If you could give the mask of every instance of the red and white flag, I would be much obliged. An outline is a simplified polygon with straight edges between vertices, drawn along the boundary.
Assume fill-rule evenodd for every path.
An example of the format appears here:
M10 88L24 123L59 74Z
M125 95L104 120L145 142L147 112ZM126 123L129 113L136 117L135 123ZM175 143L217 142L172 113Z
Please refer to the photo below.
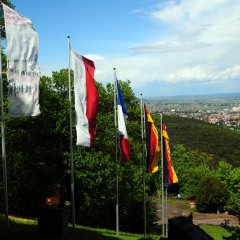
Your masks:
M99 97L97 89L95 85L94 78L94 73L95 69L94 62L88 59L72 50L71 49L71 53L74 75L75 100L76 120L77 141L76 145L80 146L84 146L91 147L93 144L94 138L96 134L96 121L98 109L99 101Z

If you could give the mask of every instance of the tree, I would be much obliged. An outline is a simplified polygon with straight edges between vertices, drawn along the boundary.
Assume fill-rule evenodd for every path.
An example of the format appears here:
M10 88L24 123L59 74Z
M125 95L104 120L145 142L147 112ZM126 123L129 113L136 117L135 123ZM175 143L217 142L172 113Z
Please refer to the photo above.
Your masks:
M172 159L173 165L176 171L176 173L179 179L179 190L181 193L183 197L190 198L194 198L196 194L198 187L199 184L202 178L207 175L211 172L209 167L207 166L207 162L211 162L211 155L197 151L189 151L182 145L177 145L173 147L172 155Z
M27 215L34 216L36 208L45 201L46 197L51 196L61 189L63 201L71 201L70 187L69 124L68 75L68 69L62 69L58 72L53 72L52 77L42 76L40 80L40 103L41 115L37 117L9 118L6 114L6 145L8 156L9 200L10 212ZM99 113L97 120L97 132L94 148L74 147L75 187L77 218L78 223L84 223L92 226L115 227L116 180L115 175L115 134L113 104L113 85L108 83L105 89L102 84L96 82L100 97ZM141 124L139 103L130 86L130 82L120 82L121 87L129 113L129 118L126 122L131 146L131 160L128 164L119 163L119 193L120 213L121 229L135 229L140 232L142 228L143 211L139 211L143 204L142 181L143 172L142 163ZM156 175L148 175L146 181L146 193L153 193L156 188L154 179ZM77 136L73 128L73 143ZM74 115L74 103L72 107ZM75 118L73 115L73 127Z
M240 165L239 157L240 153L240 148L238 147L240 144L240 136L238 132L229 130L230 129L225 127L207 123L200 120L189 118L183 118L175 116L164 116L164 120L168 128L168 131L172 141L175 145L179 144L183 144L189 150L197 150L200 152L204 152L212 156L212 161L210 164L211 169L216 169L219 161L224 160L229 163L235 167L239 167Z
M198 187L198 191L196 193L196 207L198 211L205 212L216 213L218 209L219 210L222 211L228 199L228 194L227 190L223 184L215 177L212 175L208 175L210 176L205 176L201 181Z
M224 224L221 225L232 235L228 236L223 236L223 239L226 240L239 240L240 238L240 230L239 226L229 226L228 222L226 220Z
M225 211L226 210L233 214L238 214L236 215L240 216L240 168L234 168L229 164L223 161L220 161L217 169L215 175L227 189L229 194L229 199L225 207Z
M40 116L34 117L11 118L6 115L5 119L6 125L6 145L8 169L9 188L9 201L10 211L16 213L23 213L27 215L34 215L37 205L44 203L46 197L54 194L60 187L65 179L64 171L65 167L63 163L69 148L69 138L68 101L65 89L56 89L61 78L62 85L66 84L64 80L68 78L68 70L63 70L58 74L53 74L53 78L42 76L40 82L40 102L41 112Z
M100 103L96 130L97 132L94 149L82 148L75 148L75 154L76 190L78 211L77 218L80 223L94 226L115 228L115 207L116 199L115 156L115 133L114 120L113 103L114 97L112 84L107 84L106 89L99 83L96 84L100 95ZM119 81L124 98L129 114L129 116L126 122L131 148L131 159L129 163L119 163L119 205L120 225L121 229L130 230L141 231L142 227L143 211L138 209L143 207L142 178L143 174L142 165L141 129L140 106L130 86L130 81L127 82ZM156 176L150 174L147 178L147 183ZM153 189L146 188L147 193ZM104 214L104 220L102 217Z

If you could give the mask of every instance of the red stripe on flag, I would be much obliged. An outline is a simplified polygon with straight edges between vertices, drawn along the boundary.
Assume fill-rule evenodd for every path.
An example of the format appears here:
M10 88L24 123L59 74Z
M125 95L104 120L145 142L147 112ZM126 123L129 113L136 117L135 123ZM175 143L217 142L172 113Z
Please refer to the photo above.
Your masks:
M150 149L149 154L150 158L149 156L148 172L149 173L153 172L153 167L155 167L153 162L155 158L154 159L155 155L156 149L157 148L158 140L153 130L153 127L151 126L150 132L151 130L150 137L151 135L150 140Z
M146 106L145 107L145 119L146 117L145 124L146 138L147 158L146 157L147 165L147 173L154 173L158 171L158 160L160 153L160 149L158 143L158 133L150 114Z
M94 78L94 73L95 69L94 62L82 56L82 60L83 60L85 66L86 80L86 115L88 119L89 127L89 132L91 140L90 141L90 146L94 145L93 144L94 138L96 134L96 121L98 109L99 101L99 97L97 89L95 85Z
M162 124L162 140L164 141L163 148L164 148L163 150L166 162L164 165L164 171L163 171L165 176L164 177L164 182L170 184L179 182L178 181L178 179L174 169L171 163L170 148L169 143L169 139L166 126L165 124Z
M129 140L122 135L120 135L120 142L121 154L121 158L123 162L128 162L130 159L130 147Z

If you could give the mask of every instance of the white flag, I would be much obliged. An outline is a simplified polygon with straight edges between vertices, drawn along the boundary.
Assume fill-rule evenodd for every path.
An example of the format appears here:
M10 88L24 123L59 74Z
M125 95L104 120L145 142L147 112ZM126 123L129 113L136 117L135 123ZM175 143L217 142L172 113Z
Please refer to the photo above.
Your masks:
M8 96L9 106L9 115L14 117L25 116L36 116L40 114L39 105L39 83L40 75L39 68L37 64L38 54L38 34L33 28L31 20L26 18L7 6L2 4L4 12L7 46L7 76L9 84Z

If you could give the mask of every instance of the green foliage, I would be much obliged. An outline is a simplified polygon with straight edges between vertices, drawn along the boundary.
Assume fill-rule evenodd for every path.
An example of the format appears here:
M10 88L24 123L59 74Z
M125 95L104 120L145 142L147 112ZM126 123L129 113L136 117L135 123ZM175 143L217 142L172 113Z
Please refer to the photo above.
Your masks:
M58 72L52 72L52 77L42 76L40 82L40 101L41 115L37 117L9 118L5 111L4 117L5 121L9 197L10 212L33 216L38 205L44 202L45 198L53 195L60 190L64 194L62 201L71 200L70 195L69 130L68 69L62 69ZM197 207L203 211L211 211L215 212L217 208L227 210L232 213L240 214L240 168L234 168L239 166L240 146L240 135L222 127L208 124L198 120L168 116L164 116L170 138L172 162L179 179L179 185L173 185L169 188L170 192L180 191L183 197L192 198L197 197ZM116 178L114 109L114 85L109 83L105 87L100 83L96 83L100 98L99 112L97 118L95 144L93 149L74 147L75 186L77 221L84 225L115 228ZM141 131L141 114L138 100L134 94L129 82L119 81L129 114L128 120L126 121L131 149L131 162L126 164L120 163L118 167L120 220L121 229L142 231L143 227L143 173ZM161 186L159 184L161 177L157 174L146 174L146 195L154 195ZM148 201L147 209L149 224L154 221L155 207ZM6 76L3 74L4 86L4 109L7 110L7 85ZM160 122L157 115L152 115L156 127L160 130ZM3 194L0 194L0 209L3 210ZM72 104L73 120L73 127L75 124L75 117L74 104ZM6 58L4 54L3 58L3 69L6 69ZM2 1L14 8L10 0ZM73 130L73 143L76 138L76 134ZM0 189L2 193L3 184L0 180ZM212 169L216 170L213 177ZM118 159L121 153L118 151ZM2 180L2 171L0 176Z
M211 168L216 169L219 161L223 160L229 163L235 167L240 167L239 155L240 157L240 135L238 132L229 130L229 129L214 124L210 124L199 120L187 118L183 118L175 116L164 116L164 121L167 125L169 136L172 138L170 143L174 146L177 144L182 144L189 150L196 150L200 152L204 152L210 154L213 158L213 162L209 163Z
M69 148L67 132L68 132L68 100L63 97L64 92L56 91L55 86L56 78L42 77L40 84L41 92L40 97L41 115L37 117L10 118L6 115L5 119L6 125L6 138L7 162L9 185L9 203L11 211L17 213L21 213L33 215L37 205L44 202L45 198L52 195L60 186L64 178L63 160L64 154ZM65 77L62 73L62 81L65 81L67 75L65 71Z
M53 196L59 189L63 193L62 201L71 201L70 187L69 138L69 111L68 88L68 69L63 69L58 72L53 72L52 77L42 76L40 82L40 99L41 115L37 117L9 118L6 114L6 144L8 155L9 203L11 212L27 215L34 215L38 205L44 202L47 196ZM95 145L93 149L74 147L75 190L77 217L78 222L93 226L115 228L116 179L115 138L115 133L113 103L113 84L108 84L105 89L102 84L96 82L100 97L100 103L97 124L97 134L95 140ZM143 211L139 211L143 203L142 180L143 173L142 166L142 151L139 103L134 95L129 82L120 82L121 87L129 113L127 124L131 147L131 162L126 164L119 163L119 196L121 227L123 229L142 231L143 225ZM149 174L146 179L146 193L153 193L156 189L155 183L153 179L157 176ZM153 213L156 208L150 207L148 212ZM76 136L73 130L73 143ZM150 223L153 220L151 213ZM120 152L118 152L118 158L120 158Z
M216 213L218 209L219 210L222 211L228 199L228 194L227 190L223 184L215 177L210 175L211 176L205 176L201 181L198 187L198 191L196 193L196 209L202 212L209 212Z
M210 155L196 151L187 151L187 149L182 145L176 145L173 152L172 153L172 161L177 175L179 179L179 187L183 197L190 198L195 198L199 183L204 176L209 175L211 171L210 170L206 163L212 160L211 155Z
M228 190L229 195L229 199L225 207L225 210L229 211L230 213L239 215L240 217L240 168L234 168L229 164L225 162L221 161L219 164L218 168L215 173L216 177L223 183Z
M97 83L97 87L100 95L100 103L96 129L97 132L94 149L78 148L74 149L75 155L76 191L77 195L76 200L79 207L78 221L89 226L106 227L115 228L116 181L115 136L113 101L113 85L109 83L105 89L101 84ZM120 223L120 228L126 230L143 231L143 211L138 211L143 208L143 201L142 182L143 174L141 165L142 155L140 123L140 111L139 104L134 95L130 86L130 82L124 82L120 81L121 88L129 113L129 117L127 121L128 134L130 139L131 151L131 161L128 163L120 163L118 167ZM151 182L155 175L148 175L146 181ZM153 219L153 213L149 218L151 223ZM146 188L146 192L150 192L153 189ZM151 209L156 209L151 206L148 212L152 213ZM120 158L120 152L118 152L118 158Z
M36 208L47 196L51 196L60 189L63 194L63 201L71 201L70 193L69 130L68 69L63 69L58 72L53 72L52 77L42 76L40 83L40 99L41 115L33 118L10 118L5 114L6 128L6 139L9 186L9 198L11 212L33 215ZM94 148L90 149L81 147L74 147L75 189L77 220L80 223L91 226L115 228L116 179L115 138L115 133L113 103L113 84L109 84L105 87L100 83L96 83L100 97L100 103L96 129L97 133ZM126 121L131 149L131 160L128 164L119 163L119 201L121 229L142 231L143 227L143 184L141 123L139 103L130 86L130 82L120 81L121 89L130 115ZM178 133L182 134L181 118L178 123L175 119L166 117L166 122L170 138L172 157L172 162L179 179L178 189L183 197L192 198L196 195L203 177L211 174L211 169L216 168L215 154L208 151L204 151L192 144L192 148L186 147L178 143ZM220 164L216 173L217 178L227 187L230 197L226 209L237 209L239 189L239 170L234 170L227 165ZM160 187L161 175L157 174L146 174L146 195L154 195ZM153 223L156 208L149 202L147 211L149 215L148 220ZM208 125L201 125L199 122L196 126L196 138L199 138L202 127L208 129ZM191 133L194 128L194 123L187 122ZM159 130L158 116L152 116ZM72 104L73 120L73 126L75 125L74 104ZM182 143L190 133L185 132L185 136L181 139ZM73 143L77 137L73 129ZM175 192L174 186L170 186L169 190ZM186 146L190 143L186 140ZM118 159L121 153L118 151ZM0 182L0 188L2 188L2 182ZM215 133L210 131L209 135Z
M226 220L224 224L221 225L229 232L230 236L223 236L223 239L226 240L239 240L240 238L240 230L239 226L233 227L234 226L229 226L229 224Z
M75 157L76 189L76 205L78 206L78 210L77 219L79 223L90 226L98 226L96 227L111 226L112 224L112 220L114 216L114 199L115 173L115 169L114 162L111 160L109 155L104 155L104 154L93 149L89 151L84 149L82 150L77 149L75 152Z

